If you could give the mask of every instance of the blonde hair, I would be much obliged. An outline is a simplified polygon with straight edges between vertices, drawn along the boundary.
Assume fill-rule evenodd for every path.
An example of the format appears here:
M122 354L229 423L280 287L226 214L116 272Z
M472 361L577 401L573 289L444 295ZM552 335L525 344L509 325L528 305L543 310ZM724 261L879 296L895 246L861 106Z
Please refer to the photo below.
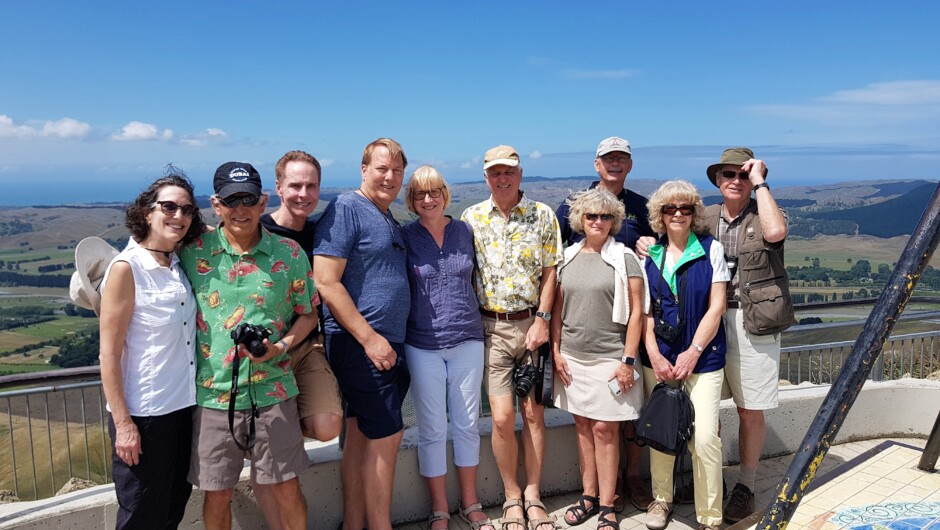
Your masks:
M380 138L375 140L366 146L363 152L362 159L362 165L367 166L370 164L373 152L377 146L383 146L387 148L390 157L393 161L396 157L401 157L403 168L407 166L407 159L401 145L395 140L388 138Z
M594 188L576 193L565 202L569 205L569 223L572 229L579 233L584 234L584 228L582 218L586 213L610 214L614 216L609 233L612 237L619 232L625 217L625 207L612 193L600 188Z
M406 186L407 208L413 213L417 213L414 203L413 196L414 192L420 190L431 190L437 188L442 189L443 206L445 210L450 205L451 197L446 181L440 172L430 165L424 165L417 168L410 177Z
M695 210L692 219L691 228L694 233L703 233L707 231L704 218L704 205L701 197L695 186L685 180L672 180L664 183L650 196L648 203L649 220L652 228L657 233L664 234L666 230L662 217L661 208L667 204L676 204L683 203L692 204Z

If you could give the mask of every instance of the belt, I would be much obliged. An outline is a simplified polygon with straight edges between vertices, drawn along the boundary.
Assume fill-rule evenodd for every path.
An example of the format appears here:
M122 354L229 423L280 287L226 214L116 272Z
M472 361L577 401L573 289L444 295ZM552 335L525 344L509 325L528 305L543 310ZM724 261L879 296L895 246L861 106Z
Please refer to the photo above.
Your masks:
M728 300L726 306L727 309L736 309L740 308L740 302L736 300Z
M522 320L534 316L536 311L533 307L528 309L511 313L502 313L481 309L480 311L483 316L499 320L513 321Z

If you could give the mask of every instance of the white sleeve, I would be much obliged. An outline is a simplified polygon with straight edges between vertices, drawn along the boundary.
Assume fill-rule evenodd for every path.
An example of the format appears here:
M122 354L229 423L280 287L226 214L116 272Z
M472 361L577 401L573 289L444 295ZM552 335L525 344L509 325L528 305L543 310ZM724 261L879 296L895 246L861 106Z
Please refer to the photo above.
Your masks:
M714 240L711 245L709 258L713 269L712 283L723 282L727 282L731 280L731 275L724 257L724 249L720 242Z

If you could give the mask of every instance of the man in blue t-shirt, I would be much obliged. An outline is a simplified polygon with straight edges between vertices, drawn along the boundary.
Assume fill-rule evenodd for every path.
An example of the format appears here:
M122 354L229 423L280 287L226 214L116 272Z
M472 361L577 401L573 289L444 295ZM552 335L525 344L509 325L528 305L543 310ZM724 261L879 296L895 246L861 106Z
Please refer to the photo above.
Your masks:
M388 210L401 188L407 160L398 141L380 137L364 149L361 166L362 182L358 190L340 195L329 205L318 223L314 247L314 273L325 308L326 353L346 403L347 433L341 467L344 504L344 528L391 530L390 510L395 463L403 432L401 406L410 383L403 349L410 297L404 241L401 228ZM369 490L368 503L363 492Z

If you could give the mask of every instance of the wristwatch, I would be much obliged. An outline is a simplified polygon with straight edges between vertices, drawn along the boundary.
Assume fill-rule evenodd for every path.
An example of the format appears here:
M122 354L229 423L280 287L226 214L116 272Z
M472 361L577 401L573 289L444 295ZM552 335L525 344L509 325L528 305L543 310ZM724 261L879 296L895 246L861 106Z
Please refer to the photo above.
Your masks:
M692 343L691 346L696 349L699 353L703 352L704 348L698 344Z
M763 182L759 184L758 184L753 187L753 190L756 191L761 188L765 188L769 190L770 192L770 188L767 182Z
M625 355L620 358L621 362L629 366L633 366L635 363L635 358L633 357L627 356Z
M541 318L547 322L551 320L552 316L553 315L549 312L536 311L534 316Z

